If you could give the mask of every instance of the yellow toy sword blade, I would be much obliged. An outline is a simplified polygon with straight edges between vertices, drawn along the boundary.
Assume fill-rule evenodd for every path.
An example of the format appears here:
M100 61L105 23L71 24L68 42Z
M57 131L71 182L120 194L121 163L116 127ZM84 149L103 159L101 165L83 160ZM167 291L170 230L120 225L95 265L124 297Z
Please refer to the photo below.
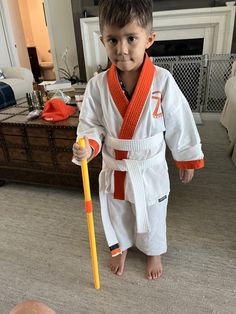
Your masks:
M94 286L96 289L100 289L100 284L98 266L97 256L96 243L94 225L92 206L92 202L90 188L89 176L88 169L87 161L86 159L81 161L81 168L83 185L85 202L85 210L86 208L88 226L89 236L90 247L92 260L92 264L94 280ZM78 143L81 147L85 147L85 142L84 138L80 138Z

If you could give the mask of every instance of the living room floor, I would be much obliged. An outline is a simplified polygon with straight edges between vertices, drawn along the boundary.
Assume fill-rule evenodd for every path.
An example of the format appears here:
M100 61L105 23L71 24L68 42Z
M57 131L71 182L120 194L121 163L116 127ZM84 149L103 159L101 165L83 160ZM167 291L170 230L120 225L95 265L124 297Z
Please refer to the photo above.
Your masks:
M164 272L163 277L156 281L149 281L144 278L146 257L134 248L128 254L124 275L118 278L109 271L109 253L103 232L101 221L98 196L93 194L94 216L101 287L100 291L94 290L86 217L84 206L83 195L76 190L60 189L9 182L0 188L0 237L1 241L0 252L0 314L7 314L16 304L26 300L33 299L46 303L59 314L108 313L125 313L202 314L207 313L234 314L236 306L236 289L235 285L236 265L235 237L236 223L236 197L235 193L236 179L236 169L228 155L228 139L226 130L220 124L218 114L202 114L203 124L198 126L202 140L206 163L205 168L197 172L193 181L190 185L180 185L178 174L168 156L172 189L168 209L168 252L163 256Z

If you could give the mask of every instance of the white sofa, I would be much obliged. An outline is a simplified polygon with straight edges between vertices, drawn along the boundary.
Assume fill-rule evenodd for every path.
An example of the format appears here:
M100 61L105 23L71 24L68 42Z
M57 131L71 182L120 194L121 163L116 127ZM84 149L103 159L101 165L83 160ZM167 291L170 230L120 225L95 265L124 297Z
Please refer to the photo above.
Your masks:
M0 81L5 83L11 86L11 87L14 92L15 97L16 101L18 101L23 98L25 98L27 92L31 92L33 89L33 76L32 72L28 69L20 67L0 67L3 71L5 77L4 79L0 79Z
M230 142L230 153L232 157L232 159L235 165L236 165L236 61L233 63L231 76L227 81L225 85L225 91L227 98L224 108L222 112L220 120L223 126L227 129Z

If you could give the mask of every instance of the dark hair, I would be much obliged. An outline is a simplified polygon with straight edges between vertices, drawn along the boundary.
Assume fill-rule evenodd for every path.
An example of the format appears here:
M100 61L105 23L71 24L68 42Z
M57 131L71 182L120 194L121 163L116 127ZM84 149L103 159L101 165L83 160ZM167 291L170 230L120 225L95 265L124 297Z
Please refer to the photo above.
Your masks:
M151 32L153 19L152 14L153 9L152 0L99 0L99 23L101 34L105 25L115 25L121 28L130 23L136 19L139 25L143 28L149 29Z

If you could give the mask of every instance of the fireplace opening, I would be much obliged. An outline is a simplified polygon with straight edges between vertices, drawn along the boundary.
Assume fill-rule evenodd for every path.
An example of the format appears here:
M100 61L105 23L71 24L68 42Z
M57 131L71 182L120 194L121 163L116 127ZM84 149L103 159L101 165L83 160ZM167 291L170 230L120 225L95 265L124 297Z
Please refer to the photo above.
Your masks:
M162 65L162 61L161 57L166 57L191 56L195 55L196 57L203 54L203 38L198 38L196 39L170 40L160 41L155 41L151 47L147 51L148 55L157 59L155 64L160 66L165 67L169 70L168 66L165 61ZM172 68L172 73L178 85L184 94L188 101L192 110L197 111L198 110L199 98L200 75L201 69L201 63L197 62L183 62L177 60L174 64ZM190 77L191 79L191 85L188 84ZM187 81L185 78L187 73ZM185 75L182 74L185 73Z
M152 46L148 49L147 50L148 55L153 57L162 56L174 56L195 55L201 55L203 52L203 38L198 38L196 39L191 39L173 40L155 41Z

